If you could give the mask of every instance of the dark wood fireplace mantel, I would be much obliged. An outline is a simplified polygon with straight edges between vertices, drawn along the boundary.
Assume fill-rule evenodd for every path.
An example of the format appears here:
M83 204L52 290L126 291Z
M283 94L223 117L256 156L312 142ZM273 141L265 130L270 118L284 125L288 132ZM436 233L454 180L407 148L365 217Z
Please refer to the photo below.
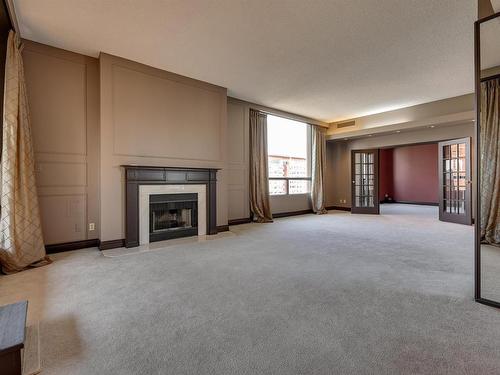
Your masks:
M216 176L218 169L212 168L195 168L173 167L141 166L135 165L121 165L125 170L126 198L126 213L125 218L126 222L125 241L125 247L132 247L139 246L139 185L161 185L184 184L206 184L206 189L207 226L206 231L209 235L217 234L217 227L216 220L217 216L216 203Z

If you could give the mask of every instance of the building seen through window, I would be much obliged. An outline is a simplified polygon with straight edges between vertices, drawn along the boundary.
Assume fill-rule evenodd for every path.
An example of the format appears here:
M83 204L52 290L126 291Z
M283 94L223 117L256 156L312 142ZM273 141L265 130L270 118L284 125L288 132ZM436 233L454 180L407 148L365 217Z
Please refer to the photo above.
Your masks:
M271 195L300 194L304 194L309 191L310 179L310 148L309 144L310 140L308 124L282 118L276 116L268 115L268 154L269 186Z

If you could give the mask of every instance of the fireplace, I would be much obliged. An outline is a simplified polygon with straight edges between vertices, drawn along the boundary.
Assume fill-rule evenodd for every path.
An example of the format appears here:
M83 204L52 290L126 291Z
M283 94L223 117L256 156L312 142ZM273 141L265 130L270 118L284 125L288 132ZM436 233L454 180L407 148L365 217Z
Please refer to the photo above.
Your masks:
M149 196L149 242L159 241L169 239L197 235L198 233L198 212L198 203L197 194L191 193L186 194L155 194Z
M196 235L200 236L217 234L217 208L216 197L217 169L211 168L162 167L154 166L122 165L125 171L125 236L124 243L126 247L133 247L146 244L150 242L179 237ZM101 248L120 247L117 240L111 244L101 243Z

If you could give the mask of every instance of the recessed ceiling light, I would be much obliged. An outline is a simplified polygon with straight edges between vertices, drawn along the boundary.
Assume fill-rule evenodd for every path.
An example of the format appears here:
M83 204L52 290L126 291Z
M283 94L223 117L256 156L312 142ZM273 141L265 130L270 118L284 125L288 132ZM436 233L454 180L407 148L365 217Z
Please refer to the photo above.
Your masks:
M396 133L400 133L402 131L398 130L397 129Z
M430 125L429 128L434 128L435 126L434 125Z
M372 137L372 134L369 134L368 137Z
M344 140L348 140L348 138L344 138Z

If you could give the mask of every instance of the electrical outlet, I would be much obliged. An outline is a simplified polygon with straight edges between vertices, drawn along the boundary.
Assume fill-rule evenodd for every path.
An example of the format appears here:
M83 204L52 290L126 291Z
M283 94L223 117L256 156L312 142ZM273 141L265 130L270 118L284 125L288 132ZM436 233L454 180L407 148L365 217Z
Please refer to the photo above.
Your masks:
M94 231L95 229L95 223L89 223L89 231Z

